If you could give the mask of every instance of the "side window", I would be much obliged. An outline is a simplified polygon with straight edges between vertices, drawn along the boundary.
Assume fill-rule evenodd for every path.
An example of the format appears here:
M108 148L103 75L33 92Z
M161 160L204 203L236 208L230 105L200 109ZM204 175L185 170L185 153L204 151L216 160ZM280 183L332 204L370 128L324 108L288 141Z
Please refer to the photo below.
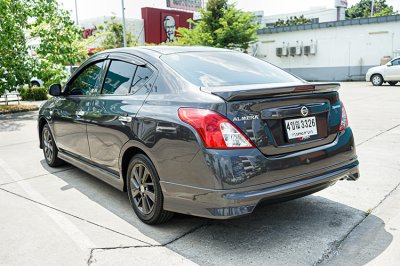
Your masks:
M68 86L68 94L71 95L89 95L92 91L96 90L96 84L100 76L103 63L103 61L92 65L83 70Z
M103 87L102 94L119 94L121 95L129 93L131 82L137 67L137 66L132 64L120 61L112 61L106 75Z
M392 60L392 65L396 66L399 65L400 65L400 59L398 59L393 61Z
M149 79L153 73L153 71L147 67L143 66L138 66L135 76L132 83L131 89L131 93L136 93L139 89L143 87Z

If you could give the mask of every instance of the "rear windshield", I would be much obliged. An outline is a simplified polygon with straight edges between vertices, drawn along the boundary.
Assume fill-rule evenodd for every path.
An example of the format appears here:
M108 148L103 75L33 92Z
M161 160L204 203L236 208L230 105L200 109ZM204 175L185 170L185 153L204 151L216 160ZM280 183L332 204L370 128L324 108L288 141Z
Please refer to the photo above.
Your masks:
M244 85L278 83L293 82L298 82L299 80L290 74L266 62L251 56L237 52L194 52L190 53L180 53L164 55L160 58L187 80L195 85L203 87L233 86Z

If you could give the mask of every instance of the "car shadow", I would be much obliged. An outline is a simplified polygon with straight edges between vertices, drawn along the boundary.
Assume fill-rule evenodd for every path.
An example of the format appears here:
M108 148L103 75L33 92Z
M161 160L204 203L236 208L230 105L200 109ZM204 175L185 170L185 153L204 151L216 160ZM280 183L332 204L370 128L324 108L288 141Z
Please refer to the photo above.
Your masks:
M25 125L20 121L32 120L36 120L37 118L37 112L27 112L25 113L20 113L4 114L0 115L0 132L9 132L18 131Z
M205 264L212 265L253 264L248 261L262 261L271 265L317 263L319 259L326 260L330 252L334 255L341 242L366 216L365 212L320 196L313 195L299 199L281 203L269 204L260 204L251 215L231 220L214 220L177 214L166 224L151 226L142 223L135 215L129 203L127 195L77 168L68 171L52 173L66 183L60 190L75 189L91 200L128 223L136 230L186 258L201 265ZM384 236L382 240L375 244L374 248L357 261L355 265L362 265L374 259L386 249L392 242L393 236L385 230L385 223L378 217L371 214L368 219L374 219L379 224L378 233ZM95 223L101 224L102 220Z

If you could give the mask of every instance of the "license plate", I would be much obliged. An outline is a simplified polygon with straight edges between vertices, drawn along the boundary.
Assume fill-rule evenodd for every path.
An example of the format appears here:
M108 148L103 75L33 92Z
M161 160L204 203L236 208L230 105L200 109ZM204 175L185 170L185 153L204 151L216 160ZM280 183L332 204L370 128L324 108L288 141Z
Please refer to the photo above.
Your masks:
M314 135L318 135L316 121L315 115L314 117L308 117L295 119L285 120L286 131L288 136L288 139L295 139L304 140L309 138Z

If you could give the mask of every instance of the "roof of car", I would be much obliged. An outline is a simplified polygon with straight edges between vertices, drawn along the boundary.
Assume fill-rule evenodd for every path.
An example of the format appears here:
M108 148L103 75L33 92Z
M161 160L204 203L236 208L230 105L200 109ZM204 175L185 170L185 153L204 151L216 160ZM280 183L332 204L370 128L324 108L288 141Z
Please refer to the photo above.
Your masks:
M139 51L150 54L149 53L154 52L159 54L162 55L178 53L200 52L209 52L224 51L226 52L231 50L219 48L206 47L202 46L140 46L136 47L120 48L110 50L104 52L122 52L131 53L135 51Z

